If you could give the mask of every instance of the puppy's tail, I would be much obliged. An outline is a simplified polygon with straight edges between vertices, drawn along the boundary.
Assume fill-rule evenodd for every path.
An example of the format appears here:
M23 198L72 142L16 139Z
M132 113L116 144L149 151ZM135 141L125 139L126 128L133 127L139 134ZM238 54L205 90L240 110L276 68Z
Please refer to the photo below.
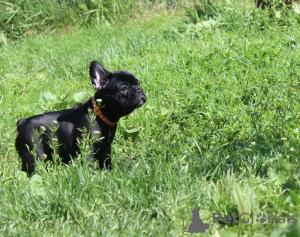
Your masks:
M22 126L23 126L27 119L25 118L20 119L17 123L17 130L19 131Z

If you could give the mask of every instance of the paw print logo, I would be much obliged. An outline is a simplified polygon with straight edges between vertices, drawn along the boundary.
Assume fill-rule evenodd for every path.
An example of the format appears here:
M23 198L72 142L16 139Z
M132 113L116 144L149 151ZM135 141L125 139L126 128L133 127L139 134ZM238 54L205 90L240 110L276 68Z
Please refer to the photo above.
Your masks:
M185 230L181 233L184 235L188 235L184 233L205 233L208 228L209 228L209 224L207 223L203 223L203 222L200 217L198 208L191 211L193 215L192 219L185 218L191 222L186 223L190 225L187 227L189 228L185 227L184 219L185 220L184 216L188 211L184 213L184 214L179 217L182 219L183 219L183 230Z
M261 223L261 224L266 222L265 215L264 213L263 216L260 212L257 216L257 217L256 221Z

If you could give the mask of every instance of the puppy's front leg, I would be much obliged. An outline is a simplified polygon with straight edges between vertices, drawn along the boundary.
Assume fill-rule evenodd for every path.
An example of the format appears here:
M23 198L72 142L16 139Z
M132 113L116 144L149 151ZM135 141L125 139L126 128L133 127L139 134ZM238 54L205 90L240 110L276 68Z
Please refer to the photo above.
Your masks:
M112 170L111 155L111 145L108 145L110 146L104 148L100 148L95 154L94 157L96 161L97 159L100 169L103 169L105 167L110 170Z

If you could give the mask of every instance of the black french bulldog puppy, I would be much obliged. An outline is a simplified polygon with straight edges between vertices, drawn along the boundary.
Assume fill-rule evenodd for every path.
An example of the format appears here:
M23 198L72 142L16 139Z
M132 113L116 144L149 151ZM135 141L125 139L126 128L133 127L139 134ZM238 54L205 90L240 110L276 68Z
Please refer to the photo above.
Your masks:
M62 158L62 162L67 163L75 156L80 153L77 139L81 137L85 128L90 132L90 136L100 133L99 138L102 139L97 141L90 147L93 154L87 158L92 162L97 161L101 169L105 166L111 170L111 145L115 135L118 120L122 117L129 114L146 102L146 96L140 86L140 83L134 75L127 71L121 71L109 72L97 62L93 61L90 65L89 73L93 86L96 91L95 95L87 101L70 109L42 114L27 118L20 119L17 123L18 134L16 140L15 146L22 160L22 171L26 171L29 174L33 174L35 167L35 158L30 152L36 145L36 159L40 161L45 154L47 156L45 161L52 160L52 150L49 144L52 138L51 131L51 127L56 124L58 127L55 133L59 146L57 151L59 156ZM96 115L95 119L90 117L88 112L91 108ZM43 132L39 138L35 139L35 131ZM97 100L102 102L97 106ZM90 128L91 121L93 126Z

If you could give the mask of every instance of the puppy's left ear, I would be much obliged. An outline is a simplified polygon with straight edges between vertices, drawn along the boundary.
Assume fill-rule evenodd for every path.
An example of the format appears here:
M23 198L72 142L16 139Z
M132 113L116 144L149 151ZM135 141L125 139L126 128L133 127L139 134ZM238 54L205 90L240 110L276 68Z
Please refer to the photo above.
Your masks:
M107 76L108 78L109 73L106 69L97 62L96 61L92 61L90 65L89 72L89 76L90 74L91 81L95 90L101 90L107 81Z

